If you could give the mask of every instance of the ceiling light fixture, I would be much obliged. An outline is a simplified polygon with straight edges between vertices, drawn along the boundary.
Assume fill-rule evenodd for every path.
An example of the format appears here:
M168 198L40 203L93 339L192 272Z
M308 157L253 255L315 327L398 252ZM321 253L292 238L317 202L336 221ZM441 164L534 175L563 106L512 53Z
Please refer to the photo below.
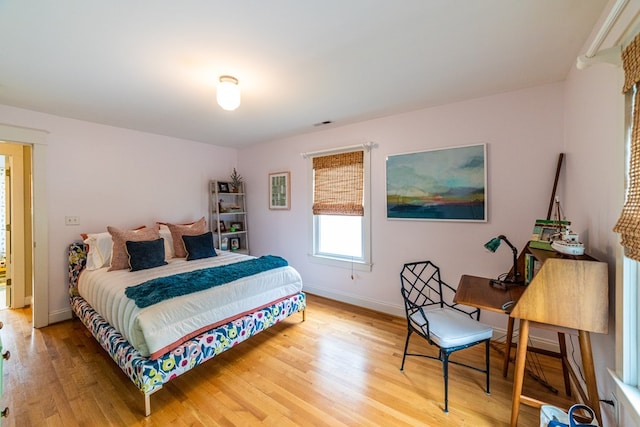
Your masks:
M231 111L237 109L240 104L241 98L240 90L237 79L231 76L225 75L219 77L219 82L217 86L217 102L223 110Z

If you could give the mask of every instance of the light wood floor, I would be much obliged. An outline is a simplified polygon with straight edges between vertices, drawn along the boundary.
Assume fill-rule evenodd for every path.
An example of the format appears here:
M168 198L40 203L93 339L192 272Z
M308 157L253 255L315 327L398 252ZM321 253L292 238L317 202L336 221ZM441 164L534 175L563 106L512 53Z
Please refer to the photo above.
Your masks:
M485 395L483 374L456 366L450 368L450 414L444 414L441 363L427 359L409 357L403 374L399 371L406 332L405 320L309 295L306 322L298 314L172 381L151 397L152 416L143 416L143 396L102 349L78 320L67 321L41 329L32 329L29 309L0 312L4 327L1 332L4 348L11 351L11 359L5 363L2 405L10 407L10 415L3 426L210 426L253 425L382 426L501 426L509 424L513 366L506 380L501 373L502 357L492 349L491 396ZM527 377L524 386L529 395L563 406L568 406L563 397L555 396ZM542 357L547 378L557 389L564 390L558 360ZM522 406L519 426L538 426L539 421L537 409ZM483 361L483 348L459 351L459 359ZM414 336L410 349L431 351Z

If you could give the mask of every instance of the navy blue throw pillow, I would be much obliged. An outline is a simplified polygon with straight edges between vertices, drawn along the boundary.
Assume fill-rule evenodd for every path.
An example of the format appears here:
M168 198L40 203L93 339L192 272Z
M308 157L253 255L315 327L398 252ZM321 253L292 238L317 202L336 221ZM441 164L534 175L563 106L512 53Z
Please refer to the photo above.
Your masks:
M217 256L213 243L213 235L211 231L203 234L193 236L183 235L182 237L187 254L186 260L189 261Z
M125 241L129 261L130 271L136 271L166 265L165 256L164 241L163 237L158 239L150 241Z

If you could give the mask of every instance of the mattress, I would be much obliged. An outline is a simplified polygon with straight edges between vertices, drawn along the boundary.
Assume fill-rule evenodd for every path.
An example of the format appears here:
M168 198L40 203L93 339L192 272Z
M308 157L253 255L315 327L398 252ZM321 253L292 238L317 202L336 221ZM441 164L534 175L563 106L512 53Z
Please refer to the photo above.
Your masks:
M125 289L155 278L242 261L253 258L242 254L220 251L218 256L201 260L187 261L182 258L173 258L164 266L132 272L125 270L110 271L106 268L81 273L78 282L78 292L92 307L126 338L129 343L144 356L154 358L158 357L185 341L206 330L302 291L302 281L298 272L290 266L270 270L202 291L169 299L145 308L136 307L134 301L125 296Z

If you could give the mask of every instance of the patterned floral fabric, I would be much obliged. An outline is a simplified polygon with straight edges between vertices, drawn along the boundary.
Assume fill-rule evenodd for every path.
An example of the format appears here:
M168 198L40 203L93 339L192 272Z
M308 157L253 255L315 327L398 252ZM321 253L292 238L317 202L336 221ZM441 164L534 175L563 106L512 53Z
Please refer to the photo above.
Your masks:
M81 297L77 295L77 282L79 274L86 262L86 251L83 243L74 243L69 248L69 269L71 304L72 309L101 345L139 389L148 395L161 388L163 384L258 333L276 324L295 313L304 310L306 306L306 296L302 292L270 306L239 318L224 325L201 334L155 360L142 356L99 314Z
M69 284L70 286L69 291L70 297L78 296L77 287L80 272L85 268L87 260L87 246L82 242L74 242L69 247L68 251L69 265L68 269L69 275Z

